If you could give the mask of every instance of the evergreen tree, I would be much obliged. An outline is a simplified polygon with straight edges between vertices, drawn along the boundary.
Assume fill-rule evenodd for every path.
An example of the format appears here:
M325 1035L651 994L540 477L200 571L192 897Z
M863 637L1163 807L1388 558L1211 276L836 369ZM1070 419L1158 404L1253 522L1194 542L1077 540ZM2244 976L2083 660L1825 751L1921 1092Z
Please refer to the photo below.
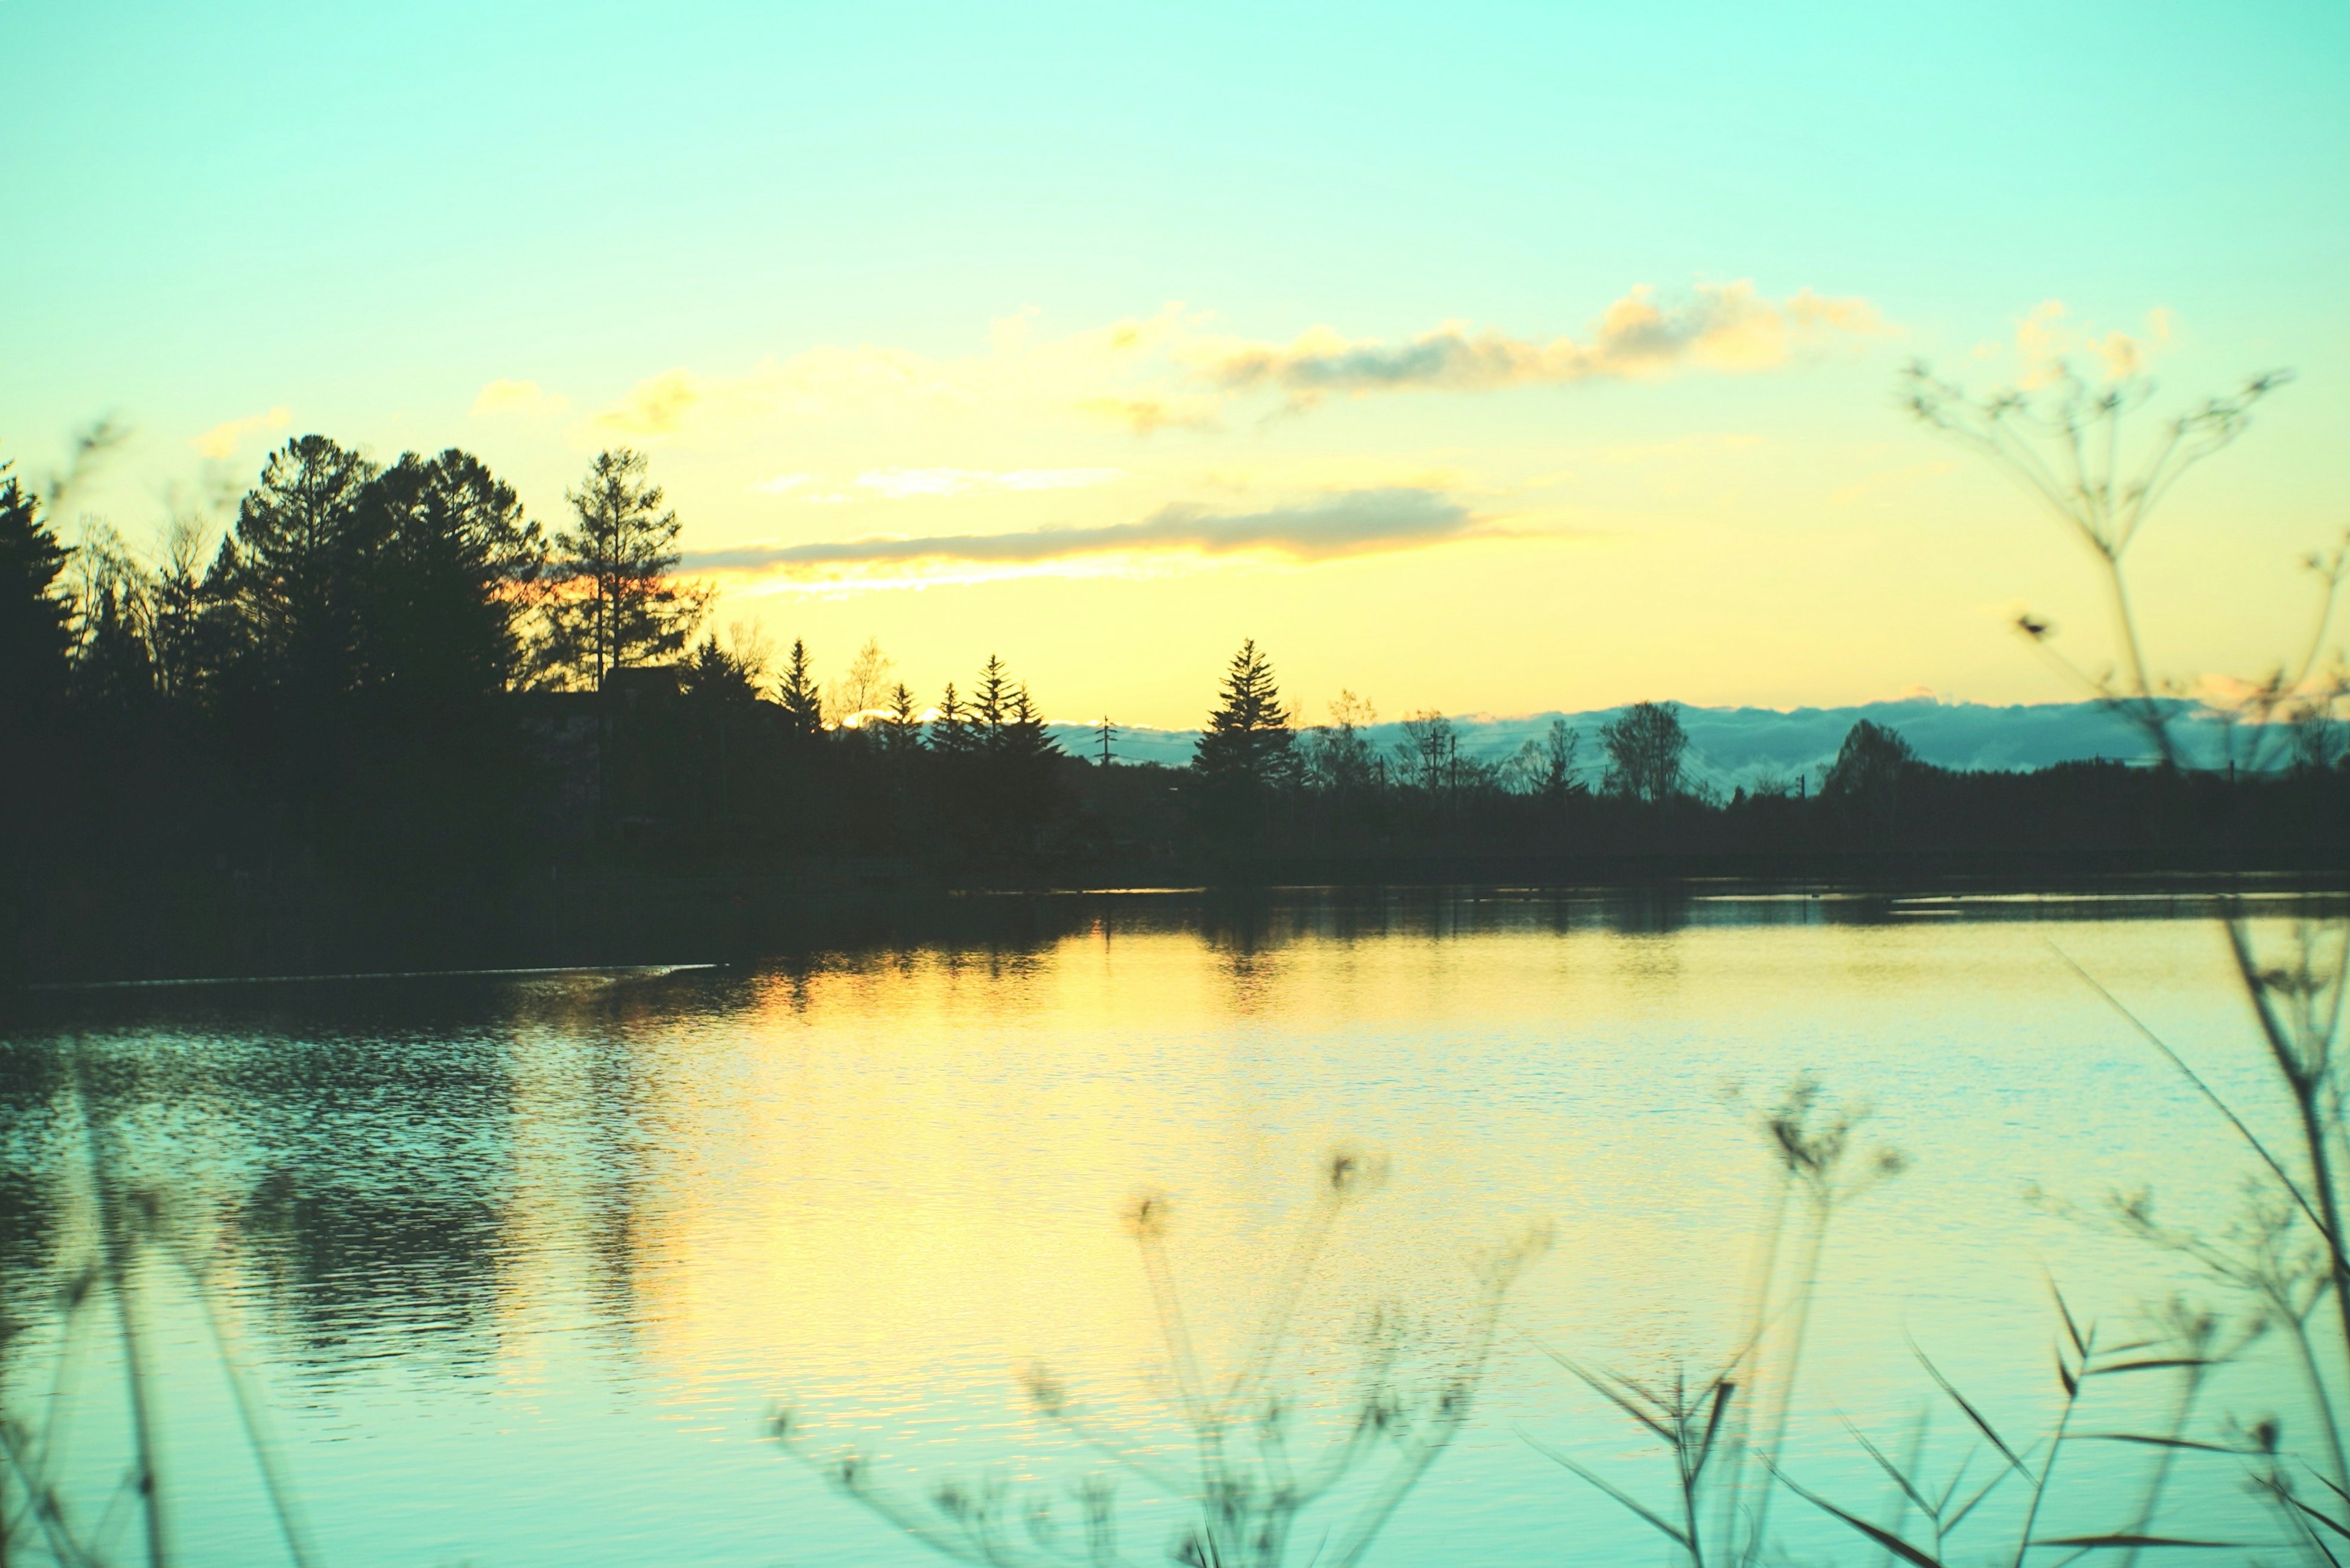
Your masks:
M221 607L225 657L241 667L242 682L316 702L348 691L360 683L362 604L376 562L383 519L362 502L379 470L359 454L316 433L295 439L271 455L254 488L243 497L234 535L215 561L210 590Z
M529 670L525 625L548 556L539 525L526 518L515 491L472 454L452 448L431 459L409 452L374 482L369 497L382 535L364 633L368 682L424 707L477 701L521 683Z
M1272 666L1252 639L1245 640L1228 665L1215 710L1196 745L1191 765L1197 799L1208 821L1233 831L1261 826L1274 791L1294 782L1297 771L1290 714L1282 702Z
M556 536L553 578L563 587L553 601L555 661L577 683L598 688L613 670L661 661L678 655L709 610L710 588L678 582L674 575L681 558L675 544L682 528L674 511L662 510L663 491L647 482L647 459L625 448L601 452L593 460L579 489L567 493L577 526Z
M57 586L70 555L43 521L38 498L24 489L6 464L0 464L0 721L24 718L47 708L62 695L68 677L72 607Z
M997 749L1002 730L1009 719L1014 701L1014 688L1001 657L992 653L983 666L972 699L972 721L978 748L989 751Z
M815 738L823 732L823 694L813 676L811 660L803 640L795 639L778 681L776 699L783 710L787 732L801 738Z
M1033 848L1036 831L1059 805L1054 770L1062 753L1045 731L1042 717L1026 689L1014 680L1002 658L992 654L983 668L968 705L944 732L949 740L933 745L940 757L939 777L949 820L969 847L1019 856ZM949 689L948 708L955 705L954 691Z
M946 684L939 709L930 726L929 746L937 755L951 757L967 753L972 748L972 732L970 711L962 700L954 684L951 681Z
M722 646L715 636L706 633L681 665L681 691L691 701L746 711L761 700L756 673L746 658L736 651Z
M1037 710L1024 686L1014 686L1003 720L994 735L993 750L1015 771L1035 769L1063 754L1057 742L1047 733L1041 712Z
M921 725L911 691L902 680L895 684L888 701L887 716L883 722L882 735L885 747L894 753L904 753L918 749L920 743Z

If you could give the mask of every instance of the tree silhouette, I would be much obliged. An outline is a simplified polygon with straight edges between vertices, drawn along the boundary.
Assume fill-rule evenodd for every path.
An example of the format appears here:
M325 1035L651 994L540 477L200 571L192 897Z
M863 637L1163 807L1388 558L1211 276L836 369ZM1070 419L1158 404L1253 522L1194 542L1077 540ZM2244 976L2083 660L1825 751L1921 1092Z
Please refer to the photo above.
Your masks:
M207 601L201 566L204 531L198 522L185 515L174 518L162 538L162 561L151 575L150 634L158 689L167 700L182 703L201 702L222 661L206 622Z
M1563 719L1553 719L1543 735L1526 742L1503 767L1503 779L1513 792L1534 796L1555 805L1578 789L1578 756L1582 736Z
M61 696L67 678L73 607L57 587L70 555L42 520L38 497L24 489L7 464L0 464L0 718L24 718L46 707Z
M1058 744L1046 732L1042 716L1024 684L1014 686L1002 720L992 738L992 750L1015 770L1016 775L1026 779L1039 762L1062 754Z
M515 685L530 672L524 628L548 559L544 535L525 514L516 493L472 454L452 448L429 460L411 452L375 480L367 500L379 512L381 538L365 641L370 680L418 706L476 701Z
M888 701L886 718L882 721L881 734L885 747L893 753L905 753L920 748L921 725L912 691L902 680L893 686Z
M885 710L890 696L889 677L895 664L881 648L878 638L868 638L840 679L831 683L826 699L827 719L837 724L855 717Z
M1605 786L1612 793L1651 803L1673 797L1681 792L1682 760L1688 742L1675 704L1642 702L1631 706L1601 728L1601 740L1609 760Z
M647 481L647 459L626 448L602 452L592 461L578 490L567 493L577 526L556 536L553 577L568 589L554 599L556 661L577 682L598 688L615 669L659 661L678 655L707 613L712 594L706 587L681 584L674 575L681 558L675 545L681 527L674 511L662 509L663 491Z
M954 779L965 831L972 842L1014 853L1026 847L1058 801L1053 776L1056 761L1063 753L1045 730L1043 720L1025 687L1014 680L1001 657L991 653L974 687L964 760Z
M740 651L722 646L714 635L705 635L681 666L681 690L691 701L738 710L748 710L761 701L756 670Z
M972 749L971 712L960 696L954 682L946 683L939 709L930 726L929 745L933 752L942 756L959 755Z
M814 678L811 659L803 640L795 639L778 679L776 699L783 711L786 728L791 734L806 739L819 736L825 729L822 691Z
M1253 639L1244 641L1229 664L1218 701L1196 746L1193 765L1202 781L1211 784L1235 782L1259 787L1287 778L1291 770L1293 736L1289 712L1282 703L1271 662L1257 649Z
M1918 763L1914 748L1895 730L1863 719L1855 723L1841 744L1837 757L1824 777L1821 793L1828 798L1876 798L1888 795L1897 789L1901 778Z
M972 700L972 718L982 750L996 750L999 733L1008 720L1014 699L1014 687L1005 666L998 654L991 654L983 666Z
M86 706L118 718L141 713L159 693L153 650L154 598L151 580L111 528L92 532L78 551L78 621L71 681L75 697Z
M255 485L242 499L234 535L224 542L205 585L222 631L221 642L242 686L278 691L299 702L324 702L361 684L363 600L385 521L364 503L379 470L360 454L313 433L290 441L269 457Z

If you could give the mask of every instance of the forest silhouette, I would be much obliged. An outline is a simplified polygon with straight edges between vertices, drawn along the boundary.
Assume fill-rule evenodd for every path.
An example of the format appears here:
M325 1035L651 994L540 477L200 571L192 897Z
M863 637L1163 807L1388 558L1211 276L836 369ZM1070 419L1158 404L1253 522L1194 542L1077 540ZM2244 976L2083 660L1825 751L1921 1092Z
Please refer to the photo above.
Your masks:
M2303 726L2283 766L2252 773L2074 763L2031 773L1956 772L1925 764L1892 728L1858 722L1825 776L1722 797L1693 778L1675 705L1642 701L1586 735L1560 722L1510 757L1470 757L1443 714L1407 714L1400 744L1374 742L1370 704L1345 692L1307 725L1253 639L1222 673L1188 768L1118 761L1107 716L1097 754L1072 756L1049 735L1039 701L996 653L926 701L870 642L828 682L802 641L777 654L749 628L713 631L714 588L680 575L681 524L636 452L598 453L550 531L477 456L455 449L379 463L321 435L303 435L270 454L216 546L182 522L144 556L99 524L68 545L54 521L80 468L40 492L0 468L0 727L11 760L1 830L13 916L0 964L20 979L677 956L643 950L821 938L860 909L959 890L1071 886L1475 881L1567 885L1698 877L2005 879L2212 870L2333 874L2350 862L2350 771L2330 720ZM99 426L82 441L87 464L120 434Z

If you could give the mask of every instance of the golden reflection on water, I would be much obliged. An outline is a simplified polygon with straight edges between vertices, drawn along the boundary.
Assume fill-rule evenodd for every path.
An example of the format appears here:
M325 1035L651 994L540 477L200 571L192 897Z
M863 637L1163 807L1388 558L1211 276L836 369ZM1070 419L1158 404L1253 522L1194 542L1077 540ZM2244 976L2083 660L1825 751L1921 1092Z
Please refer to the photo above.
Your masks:
M1330 1264L1335 1296L1378 1288L1431 1303L1461 1289L1476 1247L1529 1215L1558 1226L1559 1254L1529 1282L1519 1306L1529 1331L1640 1355L1695 1354L1722 1341L1755 1220L1764 1157L1742 1123L1799 1071L1876 1105L1878 1138L1919 1156L1919 1169L1851 1220L1850 1246L1881 1272L1967 1247L1975 1270L2002 1258L2033 1289L2039 1250L2099 1251L2095 1240L2050 1231L2016 1200L2024 1181L2102 1166L2146 1128L2144 1113L2089 1105L2035 1137L2014 1102L2084 1070L2118 1072L2159 1103L2176 1098L2056 958L2039 925L1733 928L1563 939L1544 930L1220 945L1186 931L1094 929L1024 954L914 952L747 979L718 1006L650 1010L614 1064L565 1029L514 1050L514 1168L503 1298L521 1347L542 1302L624 1289L634 1351L669 1377L762 1370L807 1397L1001 1376L1031 1355L1132 1381L1159 1353L1131 1247L1114 1216L1139 1186L1166 1188L1179 1203L1178 1254L1212 1342L1240 1334L1320 1154L1341 1142L1374 1143L1393 1156L1399 1180ZM2207 932L2084 925L2054 934L2110 984L2205 1033L2227 976ZM623 1150L593 1131L619 1108L633 1141ZM2223 1158L2224 1147L2190 1117L2178 1135Z
M1752 1120L1799 1073L1874 1106L1868 1138L1907 1151L1913 1168L1840 1217L1824 1280L1812 1376L1857 1418L1913 1408L1908 1338L1991 1386L2041 1359L2043 1266L2094 1311L2124 1314L2175 1277L2132 1248L2027 1209L2027 1181L2094 1203L2107 1188L2166 1181L2184 1212L2226 1192L2241 1155L2057 956L2069 953L2248 1105L2262 1082L2217 933L2195 920L1923 919L1835 924L1804 908L1763 924L1607 922L1535 903L1486 918L1222 926L1120 914L1025 947L910 950L649 981L553 981L411 1003L372 992L357 1018L328 996L268 1013L145 1014L92 1036L110 1064L106 1113L184 1213L244 1214L221 1288L268 1355L299 1461L320 1486L365 1490L327 1430L375 1432L370 1461L425 1491L415 1536L487 1561L540 1561L518 1543L571 1541L581 1562L676 1498L727 1521L711 1539L755 1542L786 1498L835 1534L804 1546L805 1562L920 1561L860 1553L879 1524L839 1514L763 1455L709 1496L691 1452L755 1450L758 1417L776 1399L884 1449L910 1474L999 1458L1044 1466L1049 1447L1012 1389L1020 1366L1040 1360L1145 1426L1164 1417L1163 1345L1119 1211L1140 1188L1172 1196L1174 1259L1206 1355L1229 1356L1257 1321L1321 1159L1341 1144L1385 1151L1394 1180L1351 1218L1307 1289L1295 1376L1315 1388L1374 1303L1394 1303L1440 1340L1482 1252L1529 1220L1551 1223L1557 1245L1518 1288L1480 1423L1398 1529L1399 1552L1471 1506L1463 1489L1523 1458L1513 1433L1577 1410L1539 1347L1640 1371L1718 1359L1731 1341L1768 1167ZM514 1503L494 1531L468 1490L543 1479L556 1451L573 1472L564 1521ZM333 1380L363 1362L380 1392L359 1417ZM1544 1540L1547 1515L1529 1502L1493 1539ZM413 1561L371 1552L355 1529L337 1562ZM1565 1429L1607 1448L1586 1410ZM450 1345L488 1355L452 1372Z

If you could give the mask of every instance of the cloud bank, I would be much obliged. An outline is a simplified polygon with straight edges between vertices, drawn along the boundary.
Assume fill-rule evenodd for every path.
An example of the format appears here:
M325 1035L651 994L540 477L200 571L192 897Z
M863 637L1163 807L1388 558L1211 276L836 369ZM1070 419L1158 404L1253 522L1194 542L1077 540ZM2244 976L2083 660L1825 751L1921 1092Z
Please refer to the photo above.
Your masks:
M1199 374L1228 393L1277 389L1300 404L1326 397L1418 389L1471 391L1649 376L1686 368L1751 371L1783 365L1801 350L1886 330L1875 308L1862 299L1825 297L1806 289L1779 302L1762 297L1750 282L1700 286L1687 301L1662 305L1650 286L1639 285L1607 307L1581 339L1566 335L1543 343L1448 325L1403 344L1347 339L1326 329L1315 328L1286 345L1229 345L1201 361Z
M1155 553L1229 554L1254 550L1305 561L1412 547L1465 537L1477 529L1480 519L1458 499L1427 489L1395 487L1347 492L1300 504L1245 513L1215 512L1193 505L1170 505L1137 522L1086 527L1055 527L995 534L866 538L794 545L757 545L689 554L685 569L808 574L919 563L1027 565L1096 556Z
M1231 415L1272 394L1295 412L1327 399L1402 391L1460 392L1648 378L1688 371L1758 372L1888 331L1874 305L1858 297L1825 296L1807 288L1773 299L1745 280L1700 286L1672 297L1646 284L1634 286L1604 308L1584 332L1539 340L1451 322L1400 343L1351 338L1318 326L1284 343L1215 335L1210 316L1173 303L1156 315L1048 337L1037 331L1033 311L998 322L983 351L943 358L872 344L816 346L733 376L705 376L680 367L647 378L588 421L590 432L636 441L736 422L750 427L775 421L1016 418L1105 420L1142 435L1178 431L1211 433L1231 427ZM525 383L494 383L484 392L484 406L502 407L536 393Z

